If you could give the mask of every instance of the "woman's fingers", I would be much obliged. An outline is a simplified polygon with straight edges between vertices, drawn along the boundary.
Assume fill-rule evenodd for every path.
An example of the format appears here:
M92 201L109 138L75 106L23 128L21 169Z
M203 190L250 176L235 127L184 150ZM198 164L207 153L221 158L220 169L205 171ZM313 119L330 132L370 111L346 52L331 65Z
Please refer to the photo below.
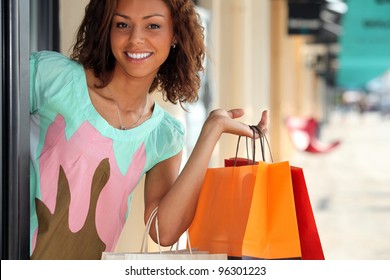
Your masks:
M257 125L250 125L250 128L255 130L256 134L266 134L268 130L268 111L266 110L265 109L262 113L261 119Z
M262 113L261 119L257 126L261 129L263 133L266 133L268 129L268 111L266 110L265 109Z

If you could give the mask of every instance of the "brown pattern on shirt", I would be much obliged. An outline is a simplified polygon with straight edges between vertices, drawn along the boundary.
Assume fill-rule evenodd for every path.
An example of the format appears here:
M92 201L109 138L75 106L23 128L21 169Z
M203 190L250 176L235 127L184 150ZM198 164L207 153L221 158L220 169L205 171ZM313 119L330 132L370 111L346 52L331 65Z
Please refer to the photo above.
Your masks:
M74 233L69 230L69 207L71 199L69 185L66 175L62 167L60 169L58 183L58 190L54 214L51 214L46 205L40 200L36 198L36 208L38 220L38 235L35 249L30 259L100 259L103 251L107 247L99 237L96 229L95 218L97 201L102 190L108 181L110 174L109 159L105 159L101 161L94 174L92 182L90 204L85 224L79 231Z

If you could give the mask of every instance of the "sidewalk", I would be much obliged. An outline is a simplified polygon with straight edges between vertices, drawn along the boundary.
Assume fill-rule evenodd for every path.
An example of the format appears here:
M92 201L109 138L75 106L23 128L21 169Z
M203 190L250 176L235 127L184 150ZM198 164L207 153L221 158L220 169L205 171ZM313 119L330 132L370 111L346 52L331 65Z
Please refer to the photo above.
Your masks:
M337 149L327 154L319 155L297 152L292 157L289 163L303 168L326 260L374 260L385 259L390 260L390 119L383 120L377 113L367 113L364 117L352 112L343 116L339 113L333 113L328 124L321 129L321 141L340 139L341 143Z

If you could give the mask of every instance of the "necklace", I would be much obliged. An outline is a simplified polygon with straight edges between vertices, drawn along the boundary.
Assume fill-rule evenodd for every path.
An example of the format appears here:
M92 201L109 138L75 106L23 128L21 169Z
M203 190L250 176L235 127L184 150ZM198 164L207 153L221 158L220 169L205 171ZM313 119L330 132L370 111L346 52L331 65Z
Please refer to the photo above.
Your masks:
M113 99L117 112L120 124L120 128L118 129L124 130L128 130L136 126L144 114L146 110L148 103L148 97L146 97L146 100L145 105L141 113L138 117L136 121L131 125L127 127L128 126L123 125L123 123L119 108L117 101L113 98Z

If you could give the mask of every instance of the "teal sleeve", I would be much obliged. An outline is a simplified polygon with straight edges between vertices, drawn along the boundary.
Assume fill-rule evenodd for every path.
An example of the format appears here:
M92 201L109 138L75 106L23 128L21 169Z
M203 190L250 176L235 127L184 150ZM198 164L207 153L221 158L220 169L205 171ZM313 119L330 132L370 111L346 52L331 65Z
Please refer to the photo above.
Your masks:
M173 156L180 152L183 148L185 144L185 132L183 124L172 116L165 112L166 116L165 120L168 124L165 128L169 129L169 131L166 131L160 136L166 139L162 141L165 145L164 149L165 153L161 154L161 160L164 160Z
M164 111L164 117L160 125L156 129L155 133L151 134L146 143L147 153L153 154L157 160L148 164L149 168L153 167L157 163L165 160L179 153L183 149L185 142L185 132L183 124L168 113Z
M30 56L30 112L33 113L37 111L42 106L49 102L65 88L71 84L73 72L72 71L72 63L75 63L65 56L59 53L46 51L32 53Z

